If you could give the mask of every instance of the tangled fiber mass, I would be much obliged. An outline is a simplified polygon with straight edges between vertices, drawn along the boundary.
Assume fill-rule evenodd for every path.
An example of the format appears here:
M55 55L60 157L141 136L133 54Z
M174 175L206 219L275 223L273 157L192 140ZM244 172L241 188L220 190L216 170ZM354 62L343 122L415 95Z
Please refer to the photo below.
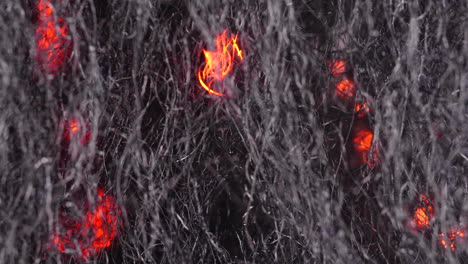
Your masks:
M465 234L468 222L468 3L461 1L417 0L413 1L321 0L1 0L0 8L0 263L375 263L468 263L468 241Z

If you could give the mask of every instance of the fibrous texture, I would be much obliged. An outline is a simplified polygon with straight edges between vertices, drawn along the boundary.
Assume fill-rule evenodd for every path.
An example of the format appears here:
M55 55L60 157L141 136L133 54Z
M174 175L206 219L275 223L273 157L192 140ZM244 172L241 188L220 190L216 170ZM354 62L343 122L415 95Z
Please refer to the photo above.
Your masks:
M1 0L0 11L0 263L402 263L467 263L468 243L465 236L468 220L468 30L468 4L461 1L423 0L408 1L321 0Z

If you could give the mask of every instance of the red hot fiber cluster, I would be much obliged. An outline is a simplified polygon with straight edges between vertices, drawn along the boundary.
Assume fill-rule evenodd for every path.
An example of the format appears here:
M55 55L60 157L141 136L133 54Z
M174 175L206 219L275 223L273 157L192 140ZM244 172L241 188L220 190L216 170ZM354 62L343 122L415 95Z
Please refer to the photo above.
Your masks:
M105 194L103 189L99 188L95 204L86 204L83 209L85 214L80 217L73 217L62 210L57 224L49 239L48 249L58 251L67 256L78 257L84 260L88 260L106 248L110 247L117 234L120 223L120 211L112 195ZM54 6L54 0L38 0L36 7L37 14L37 21L35 33L36 47L36 60L39 67L39 71L53 77L61 72L71 53L72 43L69 33L69 28L64 18L59 17ZM91 132L88 125L73 117L62 121L63 132L61 139L66 149L70 147L71 142L78 141L84 146L89 145L91 138Z
M49 249L54 249L64 253L71 253L80 257L84 260L88 260L91 256L95 255L104 249L110 247L112 242L117 234L120 223L119 220L120 211L115 202L113 196L104 194L103 189L98 189L97 203L93 206L86 206L87 211L84 217L76 220L64 215L60 220L60 225L56 228L61 231L55 231L51 234Z
M375 168L380 162L378 152L380 143L374 141L374 133L367 120L371 111L369 105L365 102L355 100L356 94L356 84L349 75L347 63L343 60L333 60L328 63L329 70L337 84L334 86L336 98L346 105L354 105L355 120L351 128L352 136L351 140L352 144L352 149L348 151L351 155L350 162L352 168L360 167L366 164L368 168Z
M38 16L36 32L36 59L41 68L44 73L56 75L71 53L71 42L69 34L69 29L63 18L59 17L54 13L54 9L51 0L39 0L37 7Z
M225 89L222 87L224 79L228 76L231 75L236 65L240 62L244 60L244 55L238 44L238 35L228 37L226 29L222 34L218 35L215 42L215 50L212 51L203 49L203 53L205 58L205 65L199 69L197 77L202 88L207 91L210 95L223 96L227 96L227 94L221 91Z

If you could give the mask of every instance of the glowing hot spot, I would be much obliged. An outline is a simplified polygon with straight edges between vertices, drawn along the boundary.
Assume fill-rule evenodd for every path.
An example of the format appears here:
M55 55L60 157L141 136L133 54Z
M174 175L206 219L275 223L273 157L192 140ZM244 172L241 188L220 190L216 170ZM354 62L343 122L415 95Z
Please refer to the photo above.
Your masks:
M89 129L86 125L81 125L79 121L76 119L71 119L69 120L65 120L64 125L63 137L65 141L65 142L69 143L70 142L76 138L79 138L80 142L84 145L86 145L90 142L91 138L91 133Z
M103 190L98 189L98 200L96 205L93 209L86 212L84 219L78 221L69 219L65 219L62 224L66 230L62 232L53 232L50 241L49 249L52 247L63 253L78 251L83 260L87 260L92 256L109 247L117 234L120 223L119 216L121 212L117 206L112 196L104 194Z
M426 229L430 227L431 221L434 215L434 208L431 201L430 200L426 195L421 195L421 201L418 207L415 209L413 217L413 226L417 229L421 230Z
M370 109L367 104L368 103L362 102L357 102L355 106L355 113L357 113L357 116L361 118L366 116L370 111Z
M451 251L455 253L456 249L457 243L459 243L465 239L465 230L461 227L457 227L448 231L447 234L441 233L439 235L439 242L442 247L446 249L450 247Z
M48 1L43 0L39 0L38 5L37 3L37 8L39 12L39 19L50 18L53 16L53 10Z
M36 29L36 42L37 58L38 64L42 67L45 72L55 74L67 58L71 52L71 41L67 39L68 33L68 29L63 18L57 18L58 26L55 20L52 7L50 2L46 0L39 0L37 7L39 13L38 22L38 26Z
M215 90L215 86L217 86L230 74L231 74L237 62L244 60L243 53L239 47L237 41L237 35L228 38L226 29L223 33L217 36L215 46L216 50L213 51L203 50L205 58L205 65L198 72L198 79L201 86L210 94L220 96L226 96L226 95Z
M79 128L79 124L77 120L74 120L70 123L69 127L72 134L76 134L78 132Z
M354 149L357 154L360 155L361 161L362 164L367 163L367 164L369 168L373 168L376 164L378 161L378 155L376 147L372 152L372 156L370 159L370 152L374 135L372 131L368 129L360 129L355 135L353 139Z
M332 74L332 75L336 77L345 73L346 69L346 64L344 60L333 60L328 63L329 68Z
M346 100L351 98L354 97L355 93L355 85L353 81L347 78L346 78L342 80L336 85L337 90L336 91L338 96L343 99L347 99Z

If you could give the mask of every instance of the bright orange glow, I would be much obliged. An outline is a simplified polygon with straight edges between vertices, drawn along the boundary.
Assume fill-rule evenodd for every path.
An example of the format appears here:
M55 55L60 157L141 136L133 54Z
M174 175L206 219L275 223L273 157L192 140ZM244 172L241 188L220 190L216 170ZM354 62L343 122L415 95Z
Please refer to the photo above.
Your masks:
M448 231L447 234L441 233L439 235L439 242L442 247L446 249L450 247L451 251L455 253L456 249L457 242L459 242L465 238L465 230L459 226Z
M335 76L335 77L343 74L346 70L346 64L344 60L333 60L328 63L328 65L333 76Z
M72 134L76 134L78 132L79 128L79 124L77 120L72 120L69 125L70 130Z
M377 149L375 146L372 152L372 158L368 157L370 156L370 152L372 145L373 137L374 135L372 131L368 129L360 129L355 135L353 139L354 147L355 152L359 155L360 155L361 161L362 164L367 163L368 167L372 168L376 165L378 161L378 156Z
M51 7L49 2L43 0L39 0L39 3L37 4L37 8L39 12L39 19L49 18L53 16L53 10Z
M87 126L85 126L81 125L79 121L76 119L71 119L69 120L65 120L64 125L63 137L67 143L68 143L75 139L79 138L80 142L84 145L86 145L90 142L91 138L91 132Z
M362 129L356 133L356 135L353 141L355 144L355 149L359 151L368 151L372 145L373 135L372 131L366 129Z
M413 217L413 224L417 229L422 230L430 227L432 219L434 216L434 208L432 203L430 199L425 195L421 195L421 200L420 204L415 210Z
M68 29L63 18L57 18L58 26L56 23L53 12L53 9L49 0L39 0L37 7L39 13L38 26L36 29L36 38L37 60L39 64L47 73L56 73L71 52L70 45L71 41L67 39Z
M414 220L418 228L423 229L430 227L430 216L429 216L426 208L424 207L418 207L415 212L414 216Z
M232 73L233 70L236 63L244 60L243 52L239 47L237 41L237 35L228 38L226 29L223 33L217 36L215 46L217 50L213 51L203 50L205 58L205 65L198 72L198 79L201 86L211 95L226 96L226 95L215 90L215 86L224 80L225 77ZM237 56L238 60L235 60Z
M355 96L355 85L353 81L347 78L345 78L338 83L336 87L337 89L337 94L340 98L345 99L349 99Z
M355 113L357 113L357 116L361 118L366 116L370 111L370 109L367 104L368 103L362 102L357 102L355 106Z
M83 220L77 221L66 219L63 224L67 231L61 232L53 232L50 241L50 246L63 253L66 251L74 251L78 250L83 260L87 260L93 255L110 246L117 233L120 222L119 215L121 213L116 204L113 197L109 195L105 195L102 189L98 189L98 200L94 209L87 211Z

